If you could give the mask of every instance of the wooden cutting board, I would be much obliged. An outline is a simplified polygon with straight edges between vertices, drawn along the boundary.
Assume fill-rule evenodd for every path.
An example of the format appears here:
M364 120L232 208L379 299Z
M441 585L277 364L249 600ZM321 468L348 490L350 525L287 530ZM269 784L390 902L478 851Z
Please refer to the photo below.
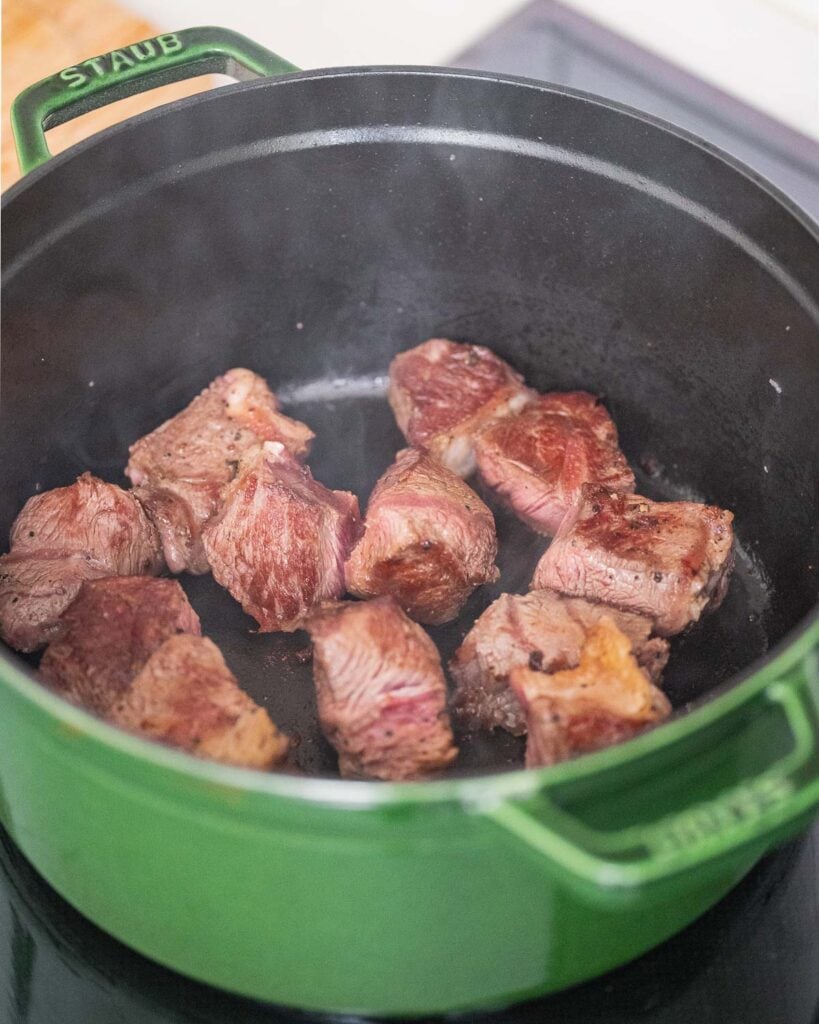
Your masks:
M34 82L82 60L181 26L155 26L110 0L19 0L4 0L2 15L2 166L0 170L0 183L4 190L19 177L9 118L11 103L18 93ZM213 81L204 77L190 82L164 86L142 95L129 98L83 116L48 132L48 142L52 153L56 153L100 130L148 109L210 87Z

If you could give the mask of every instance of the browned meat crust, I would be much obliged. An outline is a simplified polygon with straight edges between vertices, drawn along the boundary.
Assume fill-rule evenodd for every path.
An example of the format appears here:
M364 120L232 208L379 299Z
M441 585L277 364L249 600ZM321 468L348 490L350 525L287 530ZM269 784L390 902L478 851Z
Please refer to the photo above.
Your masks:
M369 500L364 535L351 554L345 569L348 591L362 598L391 594L411 617L423 623L438 624L454 619L476 586L499 578L494 560L498 550L493 515L479 497L457 476L419 449L406 449L398 453L394 463L379 480Z
M586 485L577 511L567 516L536 569L532 589L552 588L571 595L585 597L652 617L656 632L667 637L679 632L699 618L706 609L716 608L725 596L733 563L732 513L716 507L689 502L654 502L637 495L614 494L603 488Z
M504 594L479 617L450 662L450 670L457 684L452 710L468 727L488 729L499 727L519 736L526 731L525 716L515 693L509 684L509 676L513 669L527 666L542 672L552 672L577 666L589 630L603 617L609 617L629 640L639 666L654 683L658 682L670 654L667 640L650 636L652 624L646 617L541 589L525 595Z
M179 585L175 580L138 576L108 578L83 583L78 595L62 615L60 634L48 647L40 663L39 675L52 688L66 698L103 716L123 694L149 658L167 638L178 633L201 634L199 619Z
M666 696L650 683L633 656L629 638L618 629L611 618L605 617L591 627L581 653L579 666L550 674L519 667L512 671L510 679L525 711L528 727L526 763L530 768L553 764L579 754L603 748L631 737L668 716L672 710Z
M277 729L265 711L240 689L217 647L209 639L187 635L176 635L168 639L152 654L123 697L111 708L109 717L114 724L201 757L249 768L266 769L285 758L289 741Z
M363 603L348 602L322 606L307 622L314 644L314 670L320 722L327 737L339 753L339 772L346 777L365 777L396 780L422 777L445 768L457 755L446 710L446 686L437 649L421 627L409 620L392 598L384 597Z

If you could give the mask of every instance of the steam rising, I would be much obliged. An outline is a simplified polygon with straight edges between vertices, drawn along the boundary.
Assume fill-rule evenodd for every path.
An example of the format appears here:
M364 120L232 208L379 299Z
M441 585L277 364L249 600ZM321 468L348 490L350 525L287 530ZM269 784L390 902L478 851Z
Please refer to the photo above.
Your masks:
M328 377L282 387L276 393L283 404L292 405L339 400L376 398L385 397L388 385L388 375L364 375L352 377Z
M819 322L819 307L801 285L761 246L726 220L695 201L641 174L602 159L537 140L488 132L425 126L382 125L310 131L261 140L192 159L181 168L177 164L144 178L131 195L142 194L164 184L212 171L216 167L267 157L273 154L338 146L400 143L442 147L465 147L529 157L567 166L609 179L666 204L699 221L740 249L780 283L815 321ZM9 267L8 279L42 251L79 226L121 204L123 197L116 192L65 221L28 248L22 256Z

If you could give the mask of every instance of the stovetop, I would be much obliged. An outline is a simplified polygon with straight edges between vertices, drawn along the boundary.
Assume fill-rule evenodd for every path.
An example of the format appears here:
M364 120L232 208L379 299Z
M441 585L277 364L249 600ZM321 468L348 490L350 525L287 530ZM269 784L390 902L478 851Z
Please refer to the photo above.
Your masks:
M567 992L479 1018L485 1024L812 1024L819 1020L819 823L806 835L769 855L720 903L682 933L627 966ZM274 1024L325 1019L237 998L184 978L137 955L82 918L40 878L0 828L0 1024ZM819 217L819 145L550 0L538 0L451 62L455 65L525 75L605 95L673 121L738 156L779 186L815 217Z
M819 824L809 834L768 856L721 902L683 932L627 966L577 988L498 1013L455 1017L451 1024L477 1020L487 1024L815 1024L819 1007ZM313 1024L323 1021L351 1024L354 1018L308 1015L232 996L180 976L140 956L109 937L76 912L43 881L0 828L0 1021L4 1024Z
M456 66L525 76L599 94L659 116L696 134L742 160L779 187L807 211L819 220L819 143L604 28L553 0L537 0L452 61Z

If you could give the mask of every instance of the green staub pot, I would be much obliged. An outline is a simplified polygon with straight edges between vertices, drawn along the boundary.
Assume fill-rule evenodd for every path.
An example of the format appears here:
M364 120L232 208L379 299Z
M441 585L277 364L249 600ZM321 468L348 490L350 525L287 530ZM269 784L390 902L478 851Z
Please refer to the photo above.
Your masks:
M306 1009L400 1015L494 1007L568 986L619 965L675 933L725 894L766 850L808 825L819 803L819 621L803 617L767 656L681 717L626 744L547 769L403 784L372 783L251 772L203 762L118 731L51 694L11 655L0 657L0 819L29 859L56 890L95 923L133 948L185 974L238 993ZM219 29L195 29L159 37L77 65L29 88L14 104L14 128L25 172L49 158L42 130L86 110L162 82L219 70L242 78L291 71L292 67L236 34ZM58 171L71 166L69 157L54 161Z

